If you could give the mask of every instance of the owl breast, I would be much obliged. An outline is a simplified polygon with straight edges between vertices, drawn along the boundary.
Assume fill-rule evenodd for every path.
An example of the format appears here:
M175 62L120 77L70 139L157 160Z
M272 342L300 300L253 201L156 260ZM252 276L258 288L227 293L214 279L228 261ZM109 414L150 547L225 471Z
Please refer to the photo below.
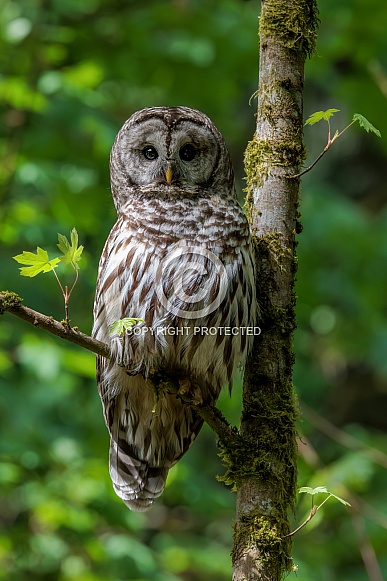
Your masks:
M114 247L110 236L107 242L100 265L100 295L104 301L96 300L98 307L94 332L99 341L112 342L115 358L131 373L148 373L152 368L194 376L217 394L222 385L230 381L234 370L246 351L251 336L244 330L249 326L254 293L253 272L247 223L239 206L205 200L198 203L182 200L166 203L154 198L143 205L141 216L121 215L114 228ZM114 321L128 317L142 318L145 323L138 324L125 339L109 336L109 330Z

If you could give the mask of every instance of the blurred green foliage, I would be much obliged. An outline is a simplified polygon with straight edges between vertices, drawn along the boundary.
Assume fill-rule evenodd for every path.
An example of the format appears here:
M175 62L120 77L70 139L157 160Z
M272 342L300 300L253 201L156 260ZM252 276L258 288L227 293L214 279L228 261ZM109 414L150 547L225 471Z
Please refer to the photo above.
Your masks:
M61 320L63 316L62 298L51 275L29 280L21 278L12 256L39 246L54 251L58 233L76 227L85 248L80 280L70 305L71 321L90 333L93 294L99 254L115 218L109 190L108 154L116 132L133 111L151 105L186 105L205 110L225 135L234 161L240 192L243 187L242 152L254 129L254 104L247 104L257 85L258 2L235 0L122 1L118 0L2 0L0 7L0 137L1 165L0 286L23 295L25 304ZM107 469L108 439L94 382L94 357L5 315L0 320L0 485L0 579L19 581L196 581L229 579L234 495L214 478L222 471L212 433L206 427L188 455L172 470L164 497L146 514L130 513L112 492ZM298 581L364 581L387 577L387 476L386 472L387 416L387 189L386 143L353 127L303 180L301 209L304 232L299 238L297 361L294 380L304 411L300 425L300 486L325 486L353 504L351 509L329 502L294 539ZM363 114L387 136L387 5L380 0L323 1L320 7L321 24L317 55L306 66L305 117L317 110L335 107L341 110L332 122L344 127L356 112ZM305 128L310 162L325 146L325 127ZM239 422L240 384L231 397L222 393L221 407L234 423ZM296 527L310 511L307 498L301 498Z

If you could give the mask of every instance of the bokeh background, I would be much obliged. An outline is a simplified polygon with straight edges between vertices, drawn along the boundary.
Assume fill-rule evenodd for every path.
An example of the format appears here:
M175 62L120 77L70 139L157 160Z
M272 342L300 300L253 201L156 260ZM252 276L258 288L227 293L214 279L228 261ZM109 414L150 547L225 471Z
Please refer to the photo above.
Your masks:
M70 306L71 323L89 333L97 266L103 243L115 219L109 188L108 154L116 132L133 111L151 105L188 105L205 111L223 132L232 153L241 199L243 195L243 151L254 130L256 100L248 101L257 88L259 2L236 0L131 0L1 0L0 7L0 137L1 159L0 287L18 292L26 304L60 320L63 316L62 298L51 273L32 279L21 278L13 255L41 246L56 256L57 233L67 234L75 226L85 247L80 280ZM107 467L108 441L94 379L94 355L66 344L5 314L0 321L0 483L0 579L19 581L221 581L231 579L230 553L235 495L215 478L222 470L212 432L206 427L187 456L172 470L164 496L148 514L130 513L112 492ZM299 237L297 361L293 378L303 412L300 423L300 486L325 486L353 504L350 510L331 499L295 538L294 553L298 581L381 581L387 574L387 143L355 127L350 129L302 181L301 213L305 231ZM318 52L306 66L305 117L320 109L340 108L332 122L335 131L350 123L353 113L362 113L387 136L387 4L382 0L321 0ZM326 125L305 128L308 161L312 161L326 144ZM240 412L240 389L237 385L231 399L224 393L220 405L231 421L237 424ZM300 498L294 528L309 514L310 498ZM72 274L64 274L64 284L71 284Z

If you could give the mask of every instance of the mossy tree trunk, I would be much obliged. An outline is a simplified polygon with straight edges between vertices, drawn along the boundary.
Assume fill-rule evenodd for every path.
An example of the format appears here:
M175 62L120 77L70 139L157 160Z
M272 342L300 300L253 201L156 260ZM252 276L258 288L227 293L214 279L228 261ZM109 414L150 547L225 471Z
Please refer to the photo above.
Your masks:
M256 248L258 300L261 312L260 325L263 333L256 340L245 370L241 432L242 448L245 464L235 476L237 491L237 514L235 526L233 557L233 581L279 580L292 569L291 543L289 517L294 509L297 469L296 427L297 409L292 382L293 351L292 334L295 327L295 296L293 287L296 268L296 234L299 230L298 210L299 179L290 179L299 171L304 155L303 140L303 80L305 58L313 52L318 19L315 0L262 0L260 24L260 53L257 124L255 134L246 151L247 196L246 205Z

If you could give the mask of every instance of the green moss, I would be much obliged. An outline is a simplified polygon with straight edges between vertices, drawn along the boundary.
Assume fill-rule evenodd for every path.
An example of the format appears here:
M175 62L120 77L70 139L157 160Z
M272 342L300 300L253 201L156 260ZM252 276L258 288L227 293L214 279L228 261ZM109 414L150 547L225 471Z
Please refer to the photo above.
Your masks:
M256 243L256 248L259 255L258 259L267 258L275 262L280 269L282 271L286 272L285 264L292 258L293 254L292 250L284 245L283 240L283 234L280 232L272 232L261 237L257 237L255 241Z
M294 0L290 3L280 2L271 2L265 3L265 7L261 14L260 25L260 32L261 42L266 43L265 38L274 37L286 48L297 51L302 51L305 56L310 56L315 52L316 40L317 36L316 31L319 24L317 2L314 0Z
M23 299L16 294L16 293L9 291L0 291L1 298L0 307L0 313L1 315L4 311L8 310L13 307L19 306L23 300Z
M282 335L289 335L297 328L297 324L295 314L295 309L294 309L296 298L295 294L293 292L293 301L285 307L281 307L273 305L270 305L267 310L265 318L267 323L266 327L269 331L269 323L270 325L270 330L278 328Z
M254 193L254 189L259 188L263 183L267 177L269 169L274 166L287 168L292 167L298 168L301 164L305 156L305 151L302 145L292 140L271 142L268 140L258 140L256 136L249 142L245 151L244 161L246 177L245 178L246 182L245 213L250 223L253 223ZM261 216L261 211L256 214ZM282 110L281 115L284 115Z
M245 189L246 194L245 201L245 212L250 224L252 221L252 209L254 206L253 190L255 186L260 186L267 174L268 161L270 160L271 147L266 148L264 144L258 142L258 141L255 135L254 137L247 145L244 157L244 167L245 167L247 187Z
M217 477L236 491L240 482L246 478L251 477L263 482L276 482L277 490L282 490L281 498L293 496L293 486L296 474L296 467L294 463L295 424L298 415L292 383L287 383L281 393L264 389L267 378L261 376L256 379L261 383L262 388L250 399L245 398L242 422L250 422L256 426L253 435L239 435L232 447L226 447L223 442L219 442L220 452L219 454L226 469L225 475ZM290 490L284 489L284 473L287 475L285 480Z
M221 445L221 455L223 463L227 468L222 480L237 490L240 484L250 478L264 493L257 506L265 506L265 490L269 489L268 499L270 515L256 507L246 514L240 515L234 527L234 546L232 554L233 562L238 560L241 555L255 555L255 568L264 567L267 575L267 569L272 567L272 579L278 579L278 571L286 572L291 570L291 538L286 536L289 532L288 511L294 511L297 473L296 462L297 457L295 423L298 416L298 409L289 373L294 359L290 356L286 356L281 388L273 392L271 379L262 374L255 377L259 389L252 395L244 397L243 425L254 426L254 432L247 436L239 435L236 445L228 449Z
M291 565L291 563L287 555L286 547L288 543L283 538L287 529L287 525L286 521L281 523L277 518L268 517L257 512L253 512L248 515L242 516L234 530L234 546L232 554L233 563L242 554L248 552L250 547L259 547L260 551L260 562L254 564L259 571L260 565L273 564L273 579L277 578L276 573L280 564L282 570L288 570Z

